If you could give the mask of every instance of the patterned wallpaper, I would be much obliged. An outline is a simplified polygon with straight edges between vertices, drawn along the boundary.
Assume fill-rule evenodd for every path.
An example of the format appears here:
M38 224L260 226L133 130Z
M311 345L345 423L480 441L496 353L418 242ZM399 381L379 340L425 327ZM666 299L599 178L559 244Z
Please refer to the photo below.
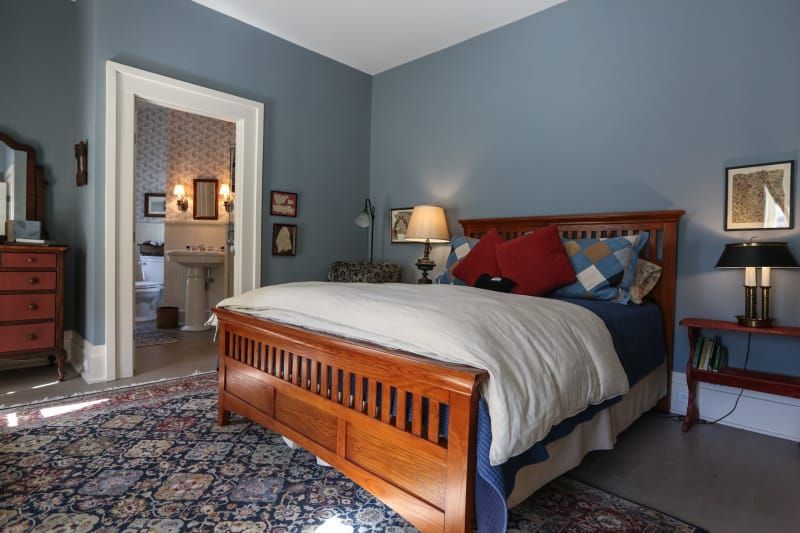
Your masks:
M233 123L169 109L167 176L167 220L192 220L193 206L193 179L201 177L219 179L219 184L230 183L230 147L235 144L235 124ZM175 204L175 197L171 194L176 183L183 184L189 198L189 207L187 211L180 211ZM219 205L220 222L227 222L227 213L218 197Z
M201 177L217 178L220 184L230 182L230 149L235 143L235 124L190 113L165 108L141 102L137 107L137 155L136 168L137 180L136 203L137 221L154 222L162 219L144 217L144 192L167 192L167 208L166 221L193 221L193 179ZM177 208L172 191L177 183L183 184L189 200L189 209L184 212ZM227 223L227 214L219 198L219 223Z
M137 102L136 109L137 120L136 125L136 160L135 164L136 182L136 222L163 223L164 218L144 217L144 194L150 192L165 192L167 180L167 131L168 109Z

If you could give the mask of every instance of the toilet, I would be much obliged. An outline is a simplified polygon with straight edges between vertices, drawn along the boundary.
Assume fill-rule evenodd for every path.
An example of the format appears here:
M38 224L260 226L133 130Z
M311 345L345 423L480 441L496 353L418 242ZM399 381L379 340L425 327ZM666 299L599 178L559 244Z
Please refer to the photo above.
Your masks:
M140 269L138 269L140 274L135 282L135 300L136 304L135 315L135 322L155 321L157 317L157 309L161 305L164 282L164 256L141 256L139 261Z

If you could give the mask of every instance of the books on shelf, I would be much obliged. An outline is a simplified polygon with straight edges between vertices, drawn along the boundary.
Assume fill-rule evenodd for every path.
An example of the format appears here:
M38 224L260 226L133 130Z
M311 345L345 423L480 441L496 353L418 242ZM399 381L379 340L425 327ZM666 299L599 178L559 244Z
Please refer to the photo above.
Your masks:
M720 336L717 335L713 337L699 337L694 347L693 360L693 367L702 370L717 372L727 368L727 349L722 345Z

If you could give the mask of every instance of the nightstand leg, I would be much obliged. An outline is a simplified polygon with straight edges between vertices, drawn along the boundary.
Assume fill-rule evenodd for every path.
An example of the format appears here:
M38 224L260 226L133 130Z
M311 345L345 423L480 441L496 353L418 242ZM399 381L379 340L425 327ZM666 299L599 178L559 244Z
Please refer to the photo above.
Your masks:
M59 382L64 380L64 368L66 360L66 353L64 349L59 349L56 354L58 377Z
M683 432L688 432L691 428L699 419L699 410L697 404L696 395L697 383L692 374L692 361L690 357L687 367L686 375L688 391L688 401L687 408L682 427Z

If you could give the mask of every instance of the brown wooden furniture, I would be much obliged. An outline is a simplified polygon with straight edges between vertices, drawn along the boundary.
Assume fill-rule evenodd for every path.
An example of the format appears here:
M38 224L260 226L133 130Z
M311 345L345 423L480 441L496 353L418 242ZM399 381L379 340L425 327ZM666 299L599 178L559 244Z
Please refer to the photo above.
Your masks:
M59 381L64 379L65 352L63 348L64 256L68 248L64 246L45 246L6 244L0 246L0 357L17 359L48 356L57 360Z
M699 410L696 397L697 382L705 382L720 385L740 388L795 398L800 398L800 377L734 368L726 368L717 372L693 368L693 351L703 329L751 334L800 337L800 327L784 327L754 328L743 326L737 322L733 322L696 318L687 318L680 321L680 325L687 326L690 350L690 356L687 363L686 376L688 388L688 402L682 430L686 433L699 419Z
M350 477L425 532L463 532L472 530L476 455L475 448L479 386L488 377L486 371L446 363L281 324L222 309L214 309L220 321L219 424L227 424L232 411L279 432ZM551 224L557 224L565 237L611 236L650 231L651 241L643 256L663 267L662 277L652 294L664 314L668 346L667 371L671 371L672 334L674 329L677 228L682 211L512 218L460 221L467 236L478 237L494 226L507 238ZM446 435L439 436L440 407L445 404L449 409L449 422ZM398 398L395 412L388 408L393 394ZM411 421L401 414L411 405Z

